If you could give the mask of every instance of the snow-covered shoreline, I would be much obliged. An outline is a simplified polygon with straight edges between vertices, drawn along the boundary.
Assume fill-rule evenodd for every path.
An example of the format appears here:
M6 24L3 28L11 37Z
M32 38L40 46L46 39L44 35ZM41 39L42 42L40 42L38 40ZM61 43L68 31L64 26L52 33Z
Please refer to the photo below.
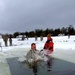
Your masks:
M9 46L9 40L8 43L8 47L5 47L4 44L3 40L1 38L0 40L2 47L0 47L0 53L1 55L3 52L4 57L7 53L8 54L12 55L13 52L14 54L13 53L13 57L15 53L16 56L17 54L20 55L25 54L26 56L27 51L30 50L31 43L34 43L32 42L36 43L36 46L38 50L44 49L43 48L44 44L46 41L46 37L43 38L43 41L40 41L40 36L36 42L35 39L36 38L29 38L28 40L26 39L23 41L19 41L18 38L14 39L16 38L11 39L13 40L12 43L13 41L13 46ZM75 51L75 36L70 36L69 40L68 37L69 36L58 36L56 37L51 37L53 38L54 46L54 50L53 54L58 54L56 53L64 51L65 54L65 52L69 52L69 53L73 51Z

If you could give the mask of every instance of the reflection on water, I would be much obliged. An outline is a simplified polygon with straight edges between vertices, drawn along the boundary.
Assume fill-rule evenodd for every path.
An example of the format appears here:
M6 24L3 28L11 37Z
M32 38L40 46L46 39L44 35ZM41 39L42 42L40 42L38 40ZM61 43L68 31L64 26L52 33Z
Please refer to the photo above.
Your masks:
M27 64L30 70L31 68L33 73L35 75L41 75L41 74L45 75L46 74L47 75L47 73L51 71L53 58L50 57L49 56L47 61L44 61L34 62L30 64L28 63L24 63L22 64ZM26 66L25 65L25 67L26 67ZM43 73L44 73L45 74L43 74Z
M44 62L41 64L41 62L39 64L35 62L34 62L34 65L32 67L34 75L37 75L39 70L39 66L40 66L40 68L45 70L45 67L47 67L47 71L51 71L51 67L52 67L52 59L47 60L47 62L45 62L45 63L48 63L44 65L42 65L42 64L44 64ZM39 65L39 64L41 64L41 65Z
M32 67L34 75L37 75L37 63L35 61L34 64Z
M46 71L51 71L52 63L52 58L49 58L47 61L47 66L48 70Z

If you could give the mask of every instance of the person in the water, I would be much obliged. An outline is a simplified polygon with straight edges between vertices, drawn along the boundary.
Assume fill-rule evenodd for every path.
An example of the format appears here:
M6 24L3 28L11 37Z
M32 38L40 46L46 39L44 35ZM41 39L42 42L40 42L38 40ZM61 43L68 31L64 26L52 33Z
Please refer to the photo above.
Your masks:
M28 52L26 56L27 61L30 62L36 62L41 59L40 52L40 51L36 49L36 45L37 44L33 43L31 44L31 48Z

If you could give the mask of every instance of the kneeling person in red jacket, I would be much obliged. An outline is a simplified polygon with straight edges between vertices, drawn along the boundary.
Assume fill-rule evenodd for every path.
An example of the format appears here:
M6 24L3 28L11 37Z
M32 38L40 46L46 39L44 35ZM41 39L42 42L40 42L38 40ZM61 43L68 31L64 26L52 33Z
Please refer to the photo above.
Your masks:
M47 36L47 40L44 46L44 49L49 51L49 53L52 53L54 51L53 47L54 49L54 45L52 37L51 39L51 34L48 34Z

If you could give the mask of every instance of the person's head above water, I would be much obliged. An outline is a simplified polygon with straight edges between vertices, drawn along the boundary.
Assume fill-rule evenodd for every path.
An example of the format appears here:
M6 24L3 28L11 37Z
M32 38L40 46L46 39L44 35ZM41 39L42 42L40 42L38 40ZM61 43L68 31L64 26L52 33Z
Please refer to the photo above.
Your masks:
M31 49L34 50L36 50L36 44L34 43L31 44Z

